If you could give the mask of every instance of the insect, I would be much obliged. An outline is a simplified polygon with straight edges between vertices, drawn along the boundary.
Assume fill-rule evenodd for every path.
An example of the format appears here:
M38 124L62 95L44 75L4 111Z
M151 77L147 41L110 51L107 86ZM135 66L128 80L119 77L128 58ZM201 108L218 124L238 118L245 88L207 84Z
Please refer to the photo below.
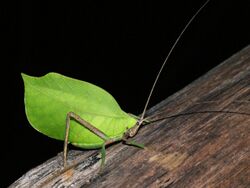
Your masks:
M101 168L104 164L106 155L105 148L106 146L115 142L122 141L128 144L143 148L143 145L134 142L128 139L135 136L142 125L149 122L145 117L145 113L156 84L161 73L170 55L186 29L201 10L205 7L209 0L207 0L188 22L175 42L165 60L156 78L151 90L143 111L140 117L130 114L125 113L111 95L99 87L89 83L66 77L56 73L50 73L40 78L33 77L23 74L22 75L25 86L25 107L27 116L30 123L36 130L52 138L64 141L63 163L64 167L67 165L67 145L70 143L78 147L85 149L97 149L101 148L101 157L102 155Z

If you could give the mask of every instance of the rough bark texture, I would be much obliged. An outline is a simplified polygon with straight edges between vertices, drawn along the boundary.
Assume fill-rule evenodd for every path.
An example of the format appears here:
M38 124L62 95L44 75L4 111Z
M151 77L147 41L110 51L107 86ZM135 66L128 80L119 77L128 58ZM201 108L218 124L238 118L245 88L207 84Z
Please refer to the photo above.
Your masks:
M141 129L134 139L138 142L146 145L145 149L141 149L119 143L108 147L106 163L104 170L99 174L98 171L100 166L99 151L69 151L69 162L70 166L66 169L62 170L61 166L62 162L62 155L60 154L28 172L9 187L37 187L41 186L50 187L127 187L242 187L250 187L250 117L250 102L250 45L244 49L177 93L163 101L148 111L148 115L155 115L155 119L168 116L179 113L190 114L175 117L149 124ZM239 112L243 114L235 113L218 113L220 112L207 113L204 111L221 111L219 110ZM205 112L203 113L191 113L196 111Z

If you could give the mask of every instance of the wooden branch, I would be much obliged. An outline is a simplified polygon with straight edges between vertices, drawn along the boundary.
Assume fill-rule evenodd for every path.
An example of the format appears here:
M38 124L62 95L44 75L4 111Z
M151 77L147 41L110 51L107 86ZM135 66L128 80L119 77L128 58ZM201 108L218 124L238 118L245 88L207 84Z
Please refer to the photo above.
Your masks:
M163 101L148 111L148 115L152 115L156 118L160 118L180 113L187 115L178 116L149 124L141 129L134 139L139 143L145 143L145 149L141 149L120 143L113 145L107 149L107 154L106 165L103 171L98 174L100 163L100 158L99 151L94 150L86 151L80 150L76 151L72 150L69 153L69 162L70 166L66 169L61 169L62 161L62 153L28 172L9 187L81 187L166 187L171 185L171 187L246 187L250 185L250 114L250 107L249 103L250 97L250 45L177 93ZM209 113L205 111L220 111L220 110L243 113L221 113L217 112ZM198 111L202 113L191 113Z

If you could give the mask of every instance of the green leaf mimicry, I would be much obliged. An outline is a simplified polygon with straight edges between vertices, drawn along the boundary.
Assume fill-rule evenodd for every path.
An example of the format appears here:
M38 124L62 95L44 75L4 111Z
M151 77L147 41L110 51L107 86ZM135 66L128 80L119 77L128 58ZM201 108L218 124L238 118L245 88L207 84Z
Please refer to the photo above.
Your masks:
M26 114L30 123L35 129L44 134L55 139L64 140L66 119L67 112L74 112L112 138L122 137L127 128L131 128L135 125L136 119L130 116L122 110L113 97L107 92L101 88L87 82L74 79L55 73L49 73L41 77L32 77L22 73L22 77L24 81L25 89L25 106ZM104 141L79 124L75 121L71 119L71 125L70 129L69 142L81 148L100 148Z

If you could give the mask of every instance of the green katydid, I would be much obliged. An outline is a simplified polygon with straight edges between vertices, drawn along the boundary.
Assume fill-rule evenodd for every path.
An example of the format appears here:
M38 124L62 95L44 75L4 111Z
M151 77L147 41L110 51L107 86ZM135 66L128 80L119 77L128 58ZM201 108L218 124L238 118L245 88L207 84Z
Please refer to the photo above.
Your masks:
M86 149L96 149L101 148L102 160L102 167L105 160L105 147L110 144L120 141L124 141L128 144L142 147L144 146L128 140L128 138L135 136L141 125L148 122L145 114L148 104L160 75L170 55L186 29L201 10L205 7L209 0L207 0L188 22L173 45L164 61L152 87L141 116L139 117L129 114L122 111L115 99L107 92L99 87L89 83L71 78L55 73L51 73L39 78L22 74L25 87L25 104L26 114L31 125L40 132L52 138L60 140L64 140L64 145L63 160L64 168L67 164L67 145L70 143L78 147Z

